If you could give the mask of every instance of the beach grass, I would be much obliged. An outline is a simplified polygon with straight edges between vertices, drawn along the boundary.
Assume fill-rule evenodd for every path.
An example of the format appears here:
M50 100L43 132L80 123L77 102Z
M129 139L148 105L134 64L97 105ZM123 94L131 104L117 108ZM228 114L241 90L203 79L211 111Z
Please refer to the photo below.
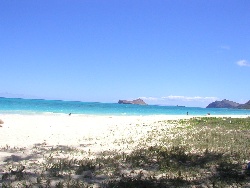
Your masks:
M189 119L157 121L152 125L140 125L143 127L148 126L152 126L146 137L136 140L137 146L127 151L119 150L112 150L95 153L83 150L79 147L61 146L48 146L44 143L36 145L33 147L29 156L25 158L19 158L14 155L6 161L1 167L4 171L0 181L2 187L103 187L107 188L122 187L210 187L250 187L250 177L249 173L245 168L248 160L250 160L250 118L233 118L198 117ZM130 144L136 143L132 137L128 139L115 140L117 145L125 145L130 149ZM21 153L26 148L12 148L7 146L0 149L4 152Z

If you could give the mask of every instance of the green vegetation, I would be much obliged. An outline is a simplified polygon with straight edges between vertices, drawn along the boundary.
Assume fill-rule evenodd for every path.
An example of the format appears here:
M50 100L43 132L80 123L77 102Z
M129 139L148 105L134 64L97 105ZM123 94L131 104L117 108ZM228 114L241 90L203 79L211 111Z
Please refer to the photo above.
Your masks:
M37 152L32 155L33 159L42 151L43 155L43 159L39 164L36 162L30 163L29 158L21 160L8 160L5 165L0 166L5 172L2 176L1 181L2 187L12 187L16 186L23 187L90 187L97 186L106 188L123 187L129 188L140 187L250 187L250 177L249 172L245 169L246 161L250 159L250 118L243 119L225 118L210 118L195 118L188 120L168 121L156 122L155 124L166 125L164 129L154 129L148 133L148 137L140 141L137 148L130 153L126 153L121 151L110 151L100 153L95 157L86 157L79 159L73 157L81 155L85 156L89 155L79 149L63 146L59 146L56 148L46 148L41 145L35 147ZM12 148L6 147L1 150L14 152ZM63 152L65 157L58 157Z

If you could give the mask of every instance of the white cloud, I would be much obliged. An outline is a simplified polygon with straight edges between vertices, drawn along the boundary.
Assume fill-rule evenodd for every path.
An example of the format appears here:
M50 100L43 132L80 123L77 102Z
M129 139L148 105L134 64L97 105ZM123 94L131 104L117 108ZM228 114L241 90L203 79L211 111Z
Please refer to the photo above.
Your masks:
M192 97L186 96L177 96L169 95L171 96L162 97L163 99L172 100L187 101L196 101L205 102L214 101L218 99L217 97L204 97L196 96Z
M186 96L182 96L168 95L170 96L158 97L139 97L142 99L147 103L151 104L168 105L179 105L196 106L200 106L205 107L203 106L209 105L207 104L215 101L219 99L216 97L210 97L192 96L194 97Z
M250 63L248 61L244 60L240 60L235 63L240 66L245 66L250 67Z

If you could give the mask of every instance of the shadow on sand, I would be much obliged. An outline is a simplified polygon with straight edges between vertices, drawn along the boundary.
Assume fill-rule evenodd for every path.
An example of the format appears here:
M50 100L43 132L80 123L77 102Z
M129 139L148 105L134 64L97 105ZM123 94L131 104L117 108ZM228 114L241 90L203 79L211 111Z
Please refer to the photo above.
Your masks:
M64 146L50 147L43 144L36 144L32 150L33 152L26 156L22 155L25 150L2 149L2 151L11 154L3 158L3 162L0 167L2 169L0 182L3 187L12 187L16 186L31 187L89 187L93 186L100 187L155 187L199 187L203 186L220 187L236 184L237 186L249 185L249 176L247 171L242 169L242 166L236 163L234 164L230 162L230 156L212 152L205 152L201 154L191 154L186 151L184 147L173 147L169 149L157 146L136 150L129 154L115 152L98 153L96 158L87 157L81 158L73 158L80 152L79 148Z

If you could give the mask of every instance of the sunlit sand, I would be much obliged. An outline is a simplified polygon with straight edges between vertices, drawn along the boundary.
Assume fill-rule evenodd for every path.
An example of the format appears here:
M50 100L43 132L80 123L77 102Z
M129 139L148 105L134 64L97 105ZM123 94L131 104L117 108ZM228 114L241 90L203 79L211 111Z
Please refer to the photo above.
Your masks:
M30 115L4 114L0 117L4 123L0 129L0 178L13 183L10 185L18 185L18 181L10 178L18 178L18 174L22 175L22 180L26 179L31 184L47 184L46 177L42 183L39 178L44 176L48 176L52 174L55 178L50 182L50 186L54 187L62 180L63 175L63 181L69 181L66 174L62 175L53 174L53 169L57 167L52 166L58 164L63 165L67 168L73 163L77 165L78 171L81 170L80 176L76 174L71 176L74 180L80 179L99 187L105 181L114 176L111 172L107 171L97 174L93 174L90 165L81 169L80 161L99 160L98 157L105 161L105 157L114 156L120 154L126 156L132 152L141 148L154 147L160 144L161 136L173 138L181 132L171 131L179 126L170 120L178 120L187 119L195 117L231 117L244 118L248 117L247 115L213 116L209 115L205 116L192 116L188 115L178 116L169 115L139 116L112 116L52 114ZM141 170L132 170L127 166L123 166L121 173L130 176L132 171L136 175L140 174ZM142 170L144 174L149 176L154 175L149 171ZM23 174L29 174L25 178ZM38 179L34 179L33 176L38 177ZM74 169L76 167L72 166L70 168Z
M0 118L5 122L0 129L0 147L4 147L8 146L13 147L31 147L37 144L44 144L52 146L60 145L73 146L79 146L90 140L95 140L96 145L95 150L113 149L112 141L119 139L126 139L128 138L139 139L146 136L148 130L152 128L150 125L155 122L166 120L172 120L196 117L198 116L176 115L164 115L142 116L115 116L81 115L52 114L38 115L19 115L14 114L10 115L2 115ZM243 115L231 115L229 116L223 115L221 116L208 116L211 117L248 117ZM103 145L98 147L98 143Z

